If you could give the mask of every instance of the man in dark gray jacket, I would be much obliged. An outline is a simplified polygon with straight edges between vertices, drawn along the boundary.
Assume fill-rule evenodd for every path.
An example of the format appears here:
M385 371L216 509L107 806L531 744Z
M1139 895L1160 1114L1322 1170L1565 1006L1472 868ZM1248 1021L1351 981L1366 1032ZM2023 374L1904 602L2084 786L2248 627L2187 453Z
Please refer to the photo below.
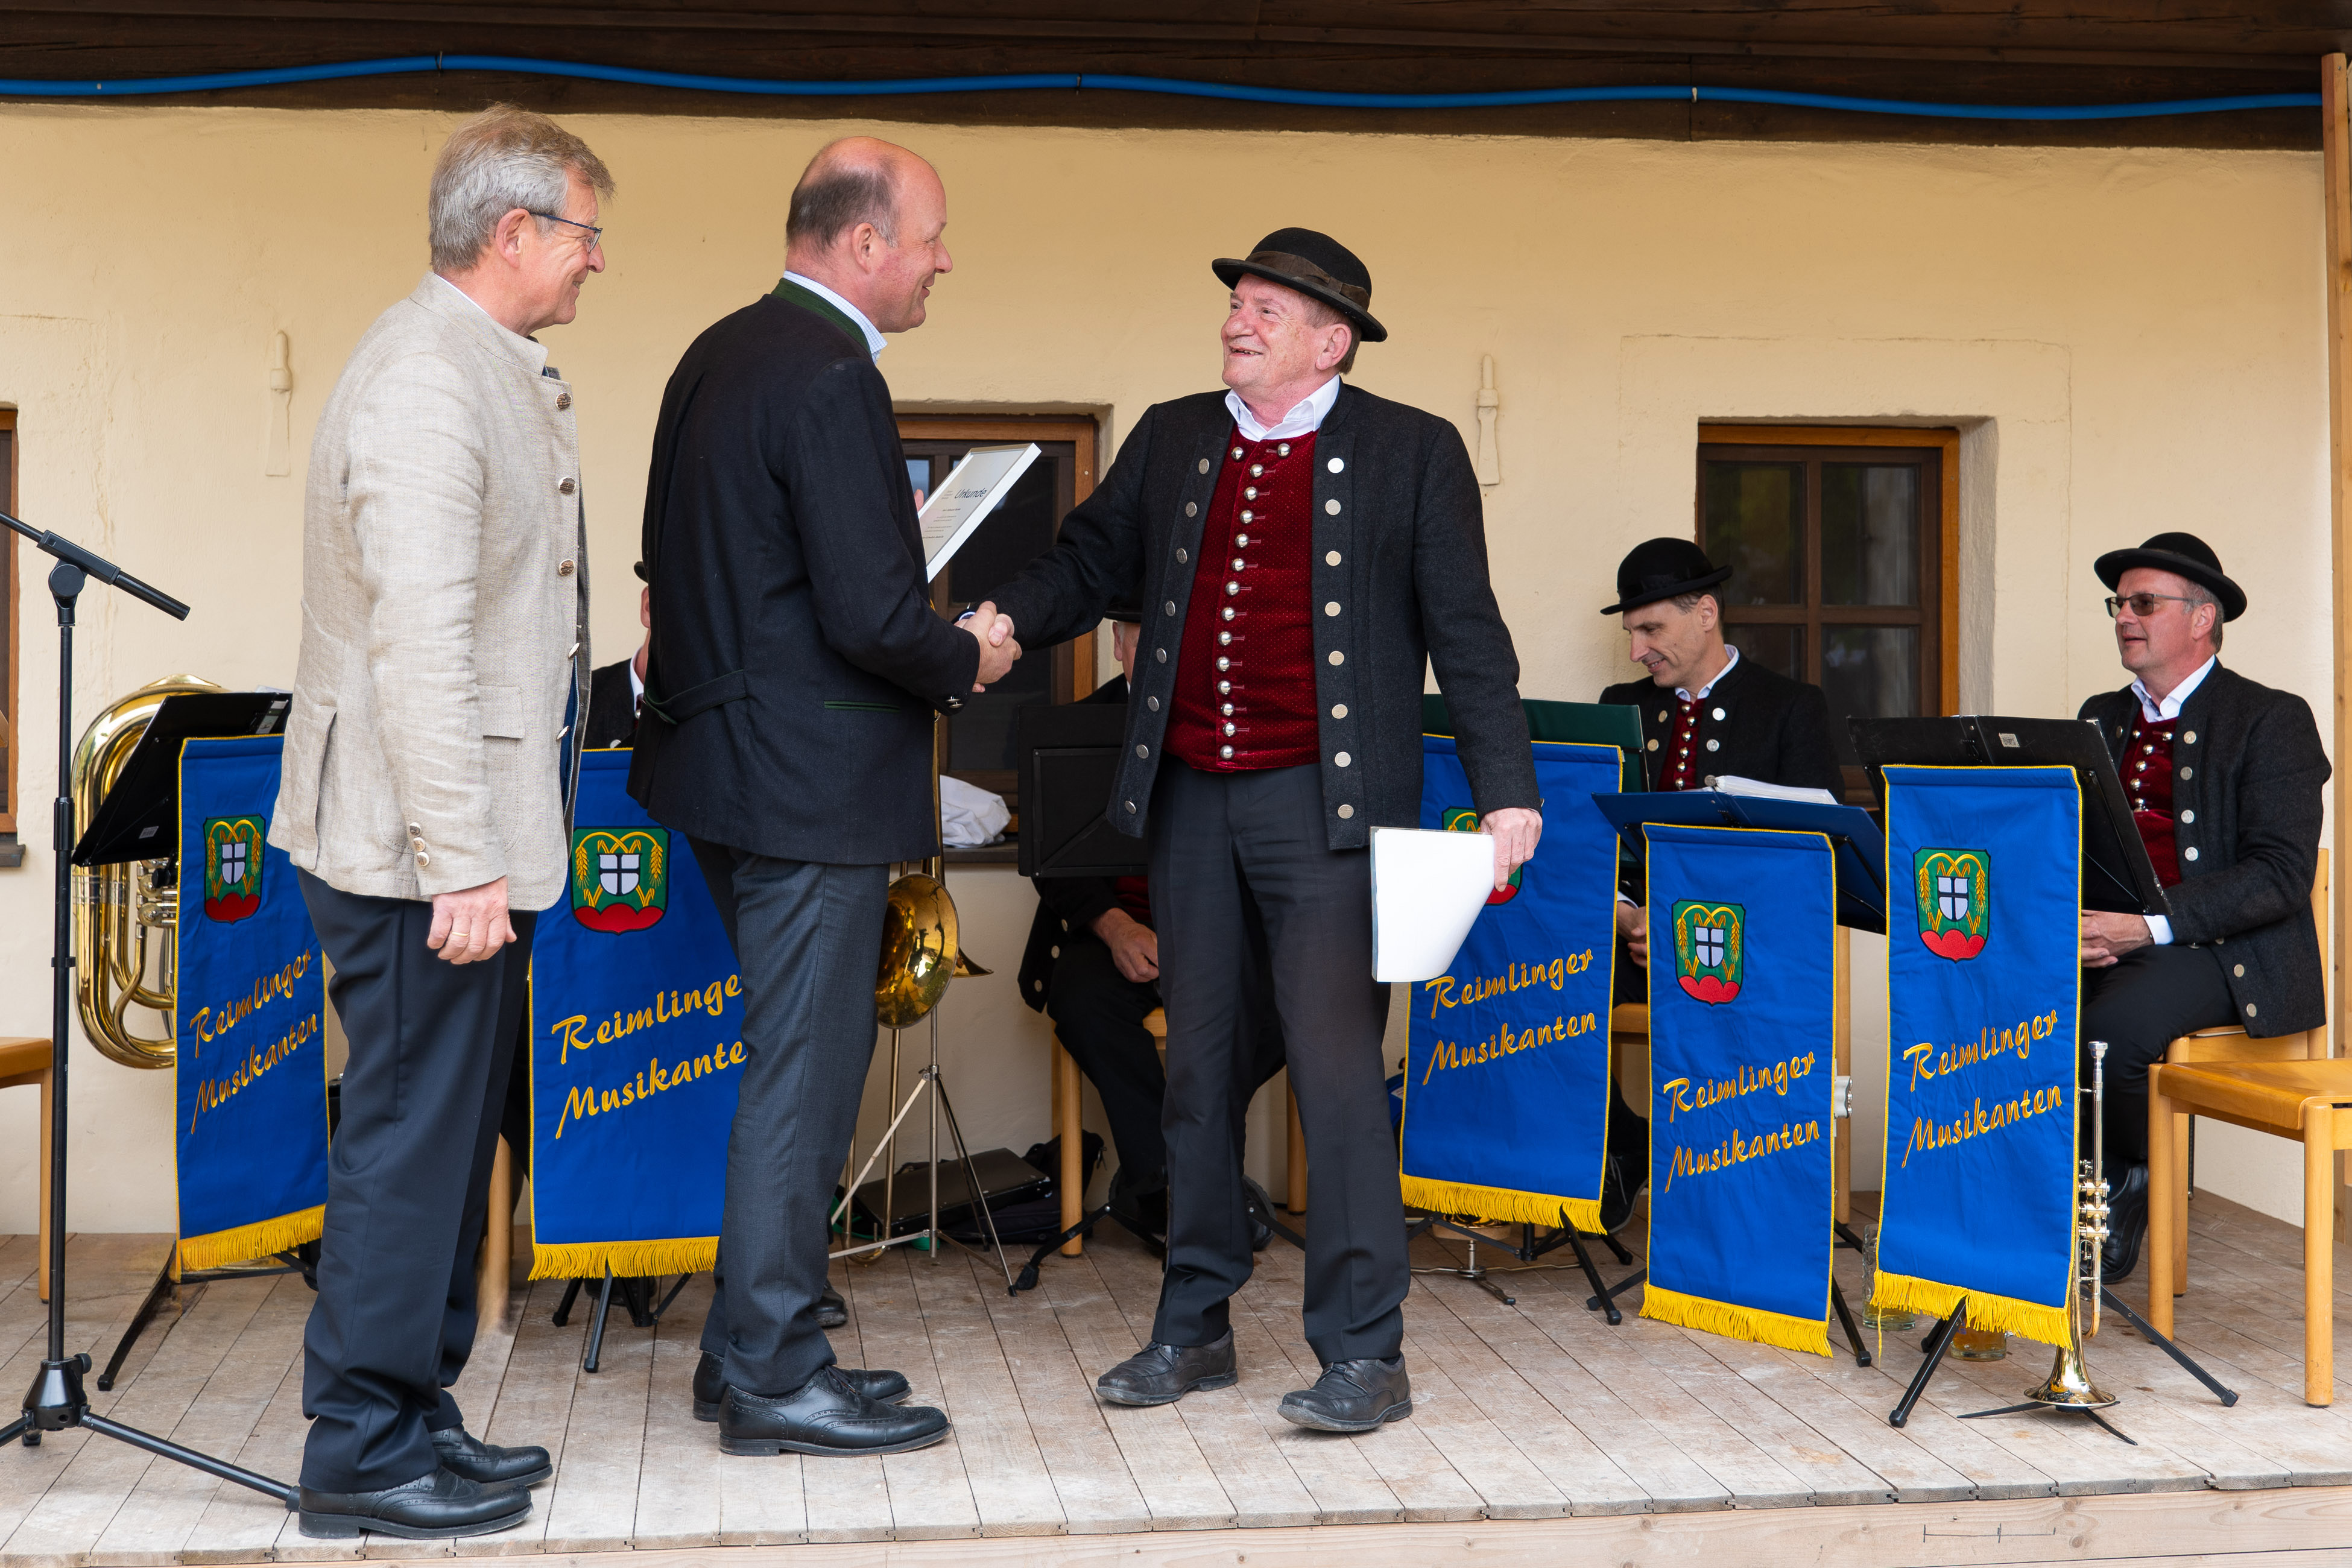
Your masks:
M2218 665L2223 624L2243 613L2247 600L2209 546L2191 533L2169 532L2097 560L2124 666L2137 677L2125 689L2091 698L2079 711L2107 741L2166 897L2167 915L2082 914L2084 981L2080 1038L2106 1041L2105 1133L2114 1206L2102 1270L2121 1279L2136 1266L2147 1220L2147 1073L2175 1037L2232 1023L2261 1038L2318 1027L2326 1019L2323 969L2310 903L2329 766L2309 707L2301 697L2261 685Z
M1170 1034L1164 1125L1171 1180L1168 1264L1151 1344L1097 1381L1106 1400L1151 1405L1237 1381L1227 1302L1252 1269L1234 1103L1251 1089L1234 1014L1253 960L1244 932L1245 902L1262 915L1313 1179L1304 1327L1324 1373L1279 1406L1295 1424L1360 1432L1411 1413L1400 1308L1410 1280L1381 1051L1389 993L1372 981L1368 838L1374 826L1418 826L1422 786L1421 696L1431 662L1450 703L1476 806L1495 839L1497 884L1533 853L1542 823L1514 651L1489 586L1478 486L1459 433L1449 422L1341 384L1359 341L1381 341L1364 264L1327 235L1285 228L1213 269L1232 292L1222 340L1225 392L1182 398L1147 409L1098 489L1066 520L1057 545L1000 593L990 633L1043 646L1087 631L1119 596L1140 594L1146 617L1109 817L1123 833L1147 837Z

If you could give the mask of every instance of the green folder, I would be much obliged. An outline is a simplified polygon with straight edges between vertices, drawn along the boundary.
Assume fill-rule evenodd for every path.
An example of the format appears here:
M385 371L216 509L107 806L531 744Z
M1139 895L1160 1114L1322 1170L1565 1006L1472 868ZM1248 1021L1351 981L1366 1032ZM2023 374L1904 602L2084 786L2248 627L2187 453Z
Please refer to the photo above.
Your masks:
M1621 789L1632 792L1644 787L1639 759L1643 745L1639 710L1635 706L1521 700L1532 741L1541 742L1616 745L1623 751ZM1455 732L1443 695L1423 694L1423 732L1451 737Z

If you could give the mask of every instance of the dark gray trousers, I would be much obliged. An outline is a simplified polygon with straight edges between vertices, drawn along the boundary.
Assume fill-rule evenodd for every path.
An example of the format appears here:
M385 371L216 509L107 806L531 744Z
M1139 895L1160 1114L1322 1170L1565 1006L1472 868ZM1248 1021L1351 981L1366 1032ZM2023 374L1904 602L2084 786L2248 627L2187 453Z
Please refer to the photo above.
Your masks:
M448 1389L465 1368L476 1330L475 1259L513 1050L525 1002L534 916L512 911L518 939L495 958L457 966L427 949L431 903L345 893L299 869L295 875L333 973L328 991L350 1043L331 1149L317 1297L305 1331L304 1413L311 1418L299 1479L304 1487L340 1493L400 1486L438 1468L427 1432L463 1425Z
M1328 849L1318 767L1223 774L1197 772L1171 757L1161 765L1151 802L1150 875L1169 1029L1168 1090L1162 1119L1170 1168L1170 1247L1153 1339L1181 1347L1212 1343L1228 1331L1228 1298L1250 1278L1253 1258L1243 1183L1242 1109L1254 1088L1252 1035L1240 1015L1255 965L1244 929L1245 901L1262 915L1293 1090L1298 1100L1311 1179L1304 1305L1307 1339L1323 1363L1399 1354L1408 1270L1397 1152L1390 1123L1381 1049L1390 991L1372 981L1369 851Z
M2090 1093L2094 1074L2088 1041L2105 1040L2104 1126L2111 1186L2119 1180L2121 1168L2147 1160L2147 1069L2162 1058L2171 1040L2198 1029L2239 1023L2218 952L2209 949L2173 944L2137 948L2109 967L2083 970L2079 1032L2083 1154L2088 1157Z
M888 868L782 860L692 838L692 847L737 954L745 1005L744 1042L747 1053L729 1146L727 1184L713 1298L703 1329L701 1349L722 1359L726 1384L756 1395L792 1393L836 1359L814 1311L826 1280L826 1222L850 1143L876 1038L875 978L884 923Z

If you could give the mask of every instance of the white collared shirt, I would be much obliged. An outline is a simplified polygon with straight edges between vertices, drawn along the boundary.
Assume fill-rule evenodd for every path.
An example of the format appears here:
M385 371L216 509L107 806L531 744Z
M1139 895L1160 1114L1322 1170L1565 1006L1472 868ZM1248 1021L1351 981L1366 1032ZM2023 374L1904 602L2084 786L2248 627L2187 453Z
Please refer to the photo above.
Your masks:
M2140 703L2144 720L2150 723L2167 723L2178 719L2185 703L2217 665L2217 655L2210 658L2159 700L2151 695L2142 681L2136 679L2130 689ZM2147 914L2145 918L2155 945L2171 945L2173 937L2168 916Z
M636 660L633 656L627 665L633 700L632 710L633 716L641 711L646 685L638 670Z
M1317 431L1334 405L1342 385L1342 378L1336 374L1309 395L1296 405L1273 426L1263 425L1238 393L1229 390L1224 400L1243 438L1252 443L1299 437Z
M2144 718L2149 723L2168 722L2178 718L2185 703L2216 666L2219 658L2211 656L2192 673L2159 700L2152 696L2141 680L2136 679L2130 689L2140 703Z
M515 333L494 317L476 300L450 279L436 271L428 274L442 283L453 294L480 313L501 333L522 346L521 352L529 358L534 360L542 374L546 373L547 350L535 338Z
M1730 673L1739 661L1740 654L1737 647L1727 645L1728 657L1722 668L1694 693L1681 688L1675 689L1677 700L1688 702L1706 700L1717 684Z
M887 345L887 341L864 313L845 299L824 285L806 276L788 269L782 275L784 279L814 293L840 310L855 323L863 334L870 355L877 358Z

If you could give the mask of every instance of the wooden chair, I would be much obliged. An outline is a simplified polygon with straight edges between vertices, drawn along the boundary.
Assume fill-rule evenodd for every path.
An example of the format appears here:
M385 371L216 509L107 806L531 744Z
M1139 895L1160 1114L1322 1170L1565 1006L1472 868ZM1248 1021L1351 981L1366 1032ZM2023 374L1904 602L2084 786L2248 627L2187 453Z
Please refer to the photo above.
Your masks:
M1056 1037L1051 1050L1052 1127L1059 1141L1060 1171L1056 1173L1063 1229L1077 1224L1085 1213L1082 1152L1083 1087L1078 1065ZM1303 1132L1295 1094L1289 1093L1285 1073L1287 1116L1287 1188L1285 1204L1293 1214L1304 1212L1307 1200L1307 1176ZM1144 1026L1152 1034L1164 1058L1168 1028L1164 1009L1155 1009L1144 1018ZM1083 1239L1075 1237L1060 1249L1064 1256L1077 1257L1083 1253Z
M2242 1063L2324 1059L2333 1055L2327 1024L2315 1029L2263 1039L2252 1038L2242 1026L2227 1026L2202 1030L2172 1040L2164 1059L2170 1065L2225 1062ZM2317 858L2312 901L2322 965L2324 994L2332 998L2332 965L2329 962L2331 920L2331 851L2321 847ZM2175 1115L2168 1129L2176 1168L2181 1171L2185 1192L2190 1115ZM2185 1225L2173 1232L2172 1286L2174 1295L2187 1289L2187 1240ZM2220 954L2227 962L2226 942Z
M50 1121L52 1089L52 1042L49 1038L0 1037L0 1089L23 1086L37 1086L39 1091L38 1205L37 1235L38 1238L37 1284L38 1299L46 1303L49 1294L49 1228L51 1144Z
M2172 1333L2176 1246L2186 1226L2186 1183L2169 1119L2194 1113L2303 1143L2305 1175L2305 1399L2309 1405L2331 1404L2335 1153L2352 1147L2352 1060L2318 1059L2262 1062L2157 1063L2150 1070L2149 1131L2148 1318L2159 1332Z
M509 1302L516 1198L512 1149L502 1134L498 1142L487 1199L485 1230L478 1255L478 1335L502 1322Z
M1647 1108L1651 1096L1648 1005L1630 1003L1612 1006L1610 1024L1613 1071L1618 1089L1629 1107ZM1852 1033L1850 931L1841 926L1836 930L1833 954L1833 984L1835 991L1832 1026L1833 1073L1841 1078L1852 1076ZM1850 1217L1850 1119L1841 1114L1833 1121L1833 1167L1832 1215L1834 1223L1844 1224ZM1653 962L1659 957L1659 949L1653 948Z

